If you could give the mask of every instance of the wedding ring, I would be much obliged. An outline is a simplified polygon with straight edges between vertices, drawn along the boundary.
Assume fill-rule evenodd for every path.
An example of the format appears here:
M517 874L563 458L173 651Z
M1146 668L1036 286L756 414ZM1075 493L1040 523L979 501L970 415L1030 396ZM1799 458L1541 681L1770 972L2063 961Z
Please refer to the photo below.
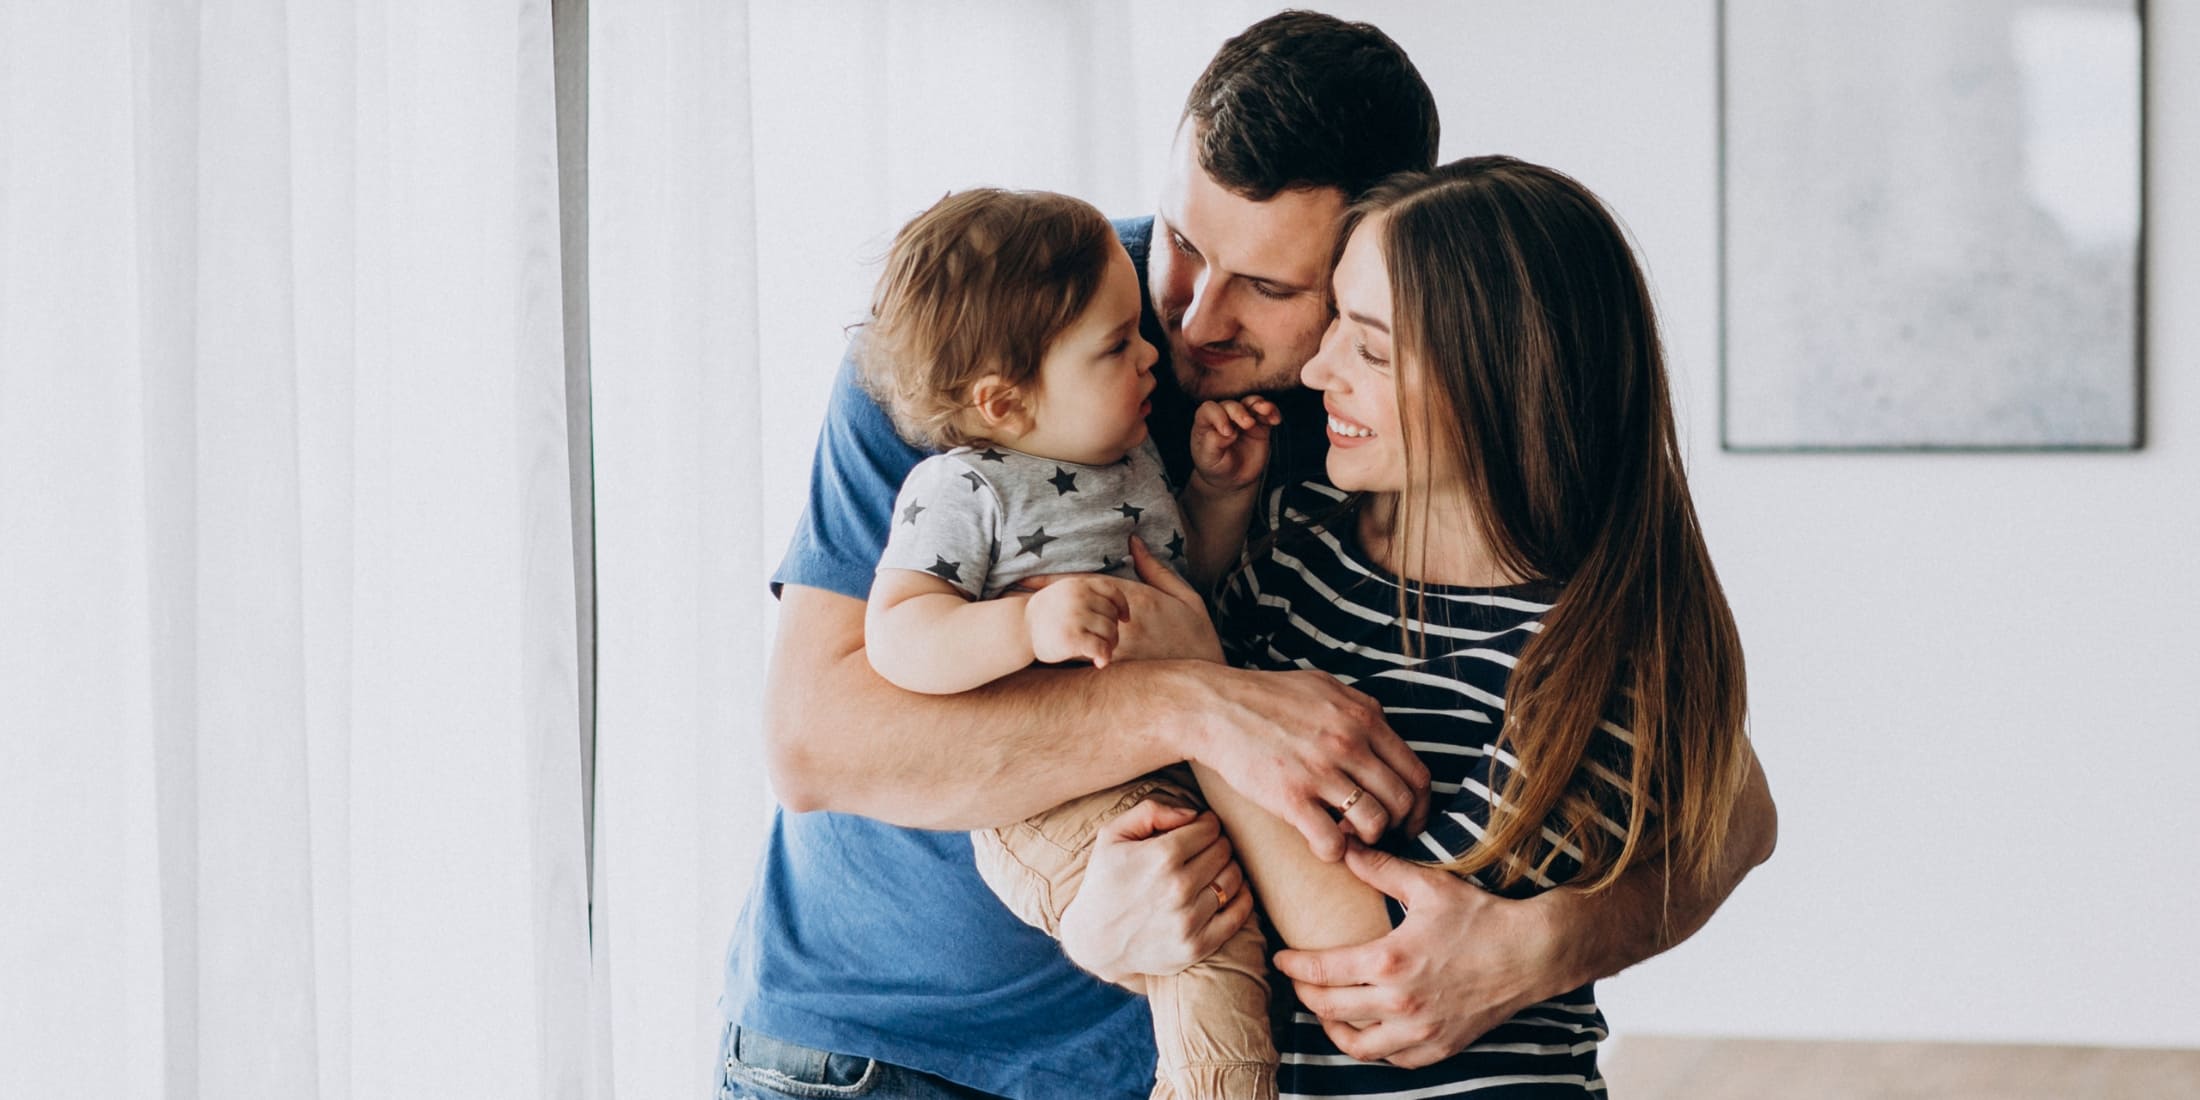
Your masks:
M1220 883L1211 881L1209 885L1214 892L1218 903L1218 909L1226 908L1229 902L1229 896L1219 884Z
M1347 815L1350 811L1363 796L1365 792L1362 788L1356 786L1349 796L1339 805L1337 811L1340 817Z

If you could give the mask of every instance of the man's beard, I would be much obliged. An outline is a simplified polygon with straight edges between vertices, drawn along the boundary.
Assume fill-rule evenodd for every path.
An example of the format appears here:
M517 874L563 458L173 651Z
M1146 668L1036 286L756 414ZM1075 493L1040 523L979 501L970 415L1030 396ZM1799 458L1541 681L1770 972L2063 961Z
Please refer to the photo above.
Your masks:
M1179 333L1172 332L1170 338L1171 366L1180 390L1195 401L1216 400L1242 397L1253 393L1274 394L1296 389L1299 384L1299 367L1285 368L1271 364L1263 350L1235 342L1204 345L1205 350L1230 354L1232 358L1222 370L1207 368L1194 359Z

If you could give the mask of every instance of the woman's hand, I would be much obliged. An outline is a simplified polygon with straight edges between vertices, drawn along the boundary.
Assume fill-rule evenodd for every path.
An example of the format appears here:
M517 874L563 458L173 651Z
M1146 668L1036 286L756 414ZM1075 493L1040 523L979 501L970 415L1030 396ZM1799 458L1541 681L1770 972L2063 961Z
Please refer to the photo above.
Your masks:
M1141 584L1095 574L1058 574L1029 577L1016 587L1033 592L1032 603L1070 595L1054 591L1067 585L1098 593L1114 604L1116 621L1102 628L1097 602L1085 623L1095 631L1083 641L1097 647L1099 634L1107 634L1106 661L1177 659L1223 662L1220 642L1204 602L1197 590L1151 553L1142 540L1133 535L1128 551ZM1085 603L1082 593L1068 602Z
M1587 980L1566 972L1562 954L1536 900L1518 901L1501 898L1456 875L1354 844L1346 854L1346 864L1360 879L1406 906L1406 919L1384 937L1362 945L1318 951L1283 950L1274 957L1275 968L1292 979L1301 1002L1322 1021L1324 1030L1343 1052L1363 1062L1385 1061L1408 1069L1427 1066L1454 1055L1525 1008L1578 987Z
M1126 585L1125 589L1129 604L1127 620L1120 627L1115 659L1191 659L1222 663L1222 647L1202 597L1186 580L1152 554L1141 539L1133 535L1130 541L1131 560L1143 585Z
M1242 926L1251 914L1252 899L1215 816L1149 799L1101 828L1076 899L1062 913L1059 941L1068 957L1086 970L1109 981L1120 982L1137 975L1172 975L1208 957Z

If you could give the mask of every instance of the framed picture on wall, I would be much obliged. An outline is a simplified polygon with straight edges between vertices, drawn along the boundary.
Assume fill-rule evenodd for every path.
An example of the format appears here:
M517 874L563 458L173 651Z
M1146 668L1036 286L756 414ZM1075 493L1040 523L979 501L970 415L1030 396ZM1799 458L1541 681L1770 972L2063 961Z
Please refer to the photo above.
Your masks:
M2121 450L2142 444L2143 22L2140 0L1724 0L1720 6L1722 369L1722 442L1728 450Z

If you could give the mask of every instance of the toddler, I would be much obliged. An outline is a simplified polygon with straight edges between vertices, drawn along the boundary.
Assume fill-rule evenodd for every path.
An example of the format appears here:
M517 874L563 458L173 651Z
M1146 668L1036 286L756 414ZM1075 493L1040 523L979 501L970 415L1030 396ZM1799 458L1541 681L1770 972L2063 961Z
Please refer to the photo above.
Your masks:
M1173 498L1146 425L1158 352L1140 336L1141 292L1132 262L1104 217L1086 202L1055 194L981 189L949 195L903 228L891 248L858 355L863 381L911 444L946 449L915 466L902 486L865 615L866 653L880 675L906 690L936 694L966 691L1039 662L1110 663L1129 615L1128 587L1139 583L1132 555L1149 555L1206 587L1237 557L1280 412L1263 398L1204 403L1194 416L1191 477ZM1276 1054L1268 1024L1263 938L1250 920L1213 956L1178 975L1126 982L1151 1001L1159 1055L1155 1097L1274 1097ZM1075 800L1017 825L972 835L980 874L1020 919L1057 936L1100 827L1147 799L1202 809L1182 767ZM1215 884L1217 910L1232 900Z

